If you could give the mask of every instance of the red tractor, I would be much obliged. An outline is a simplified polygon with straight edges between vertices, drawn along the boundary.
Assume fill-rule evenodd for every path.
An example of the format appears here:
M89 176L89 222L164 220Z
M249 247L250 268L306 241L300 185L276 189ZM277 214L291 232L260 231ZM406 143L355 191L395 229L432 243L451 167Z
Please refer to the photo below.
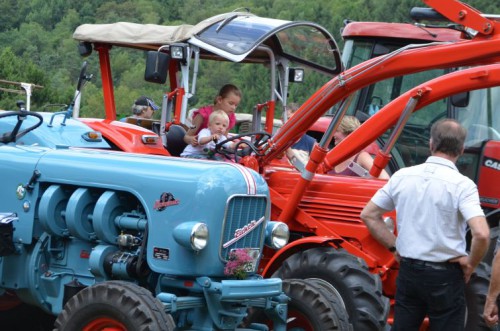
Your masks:
M119 38L124 30L111 39L95 34L100 28L109 33L111 26L85 30L81 26L73 36L81 42L81 54L89 54L94 48L99 54L106 116L104 120L83 120L119 149L132 151L120 134L127 133L136 142L147 141L124 125L117 122L109 57L111 48L115 46L137 48L147 52L146 79L164 84L168 79L170 88L164 95L161 120L150 124L151 130L139 133L149 136L156 131L159 144L167 149L162 153L175 155L182 141L183 125L187 116L187 100L195 93L196 79L190 80L190 68L195 74L201 59L265 64L271 71L269 101L259 102L255 108L251 131L234 137L250 136L242 153L236 156L238 162L256 170L265 178L271 191L272 218L287 222L291 232L290 243L279 251L265 251L260 267L263 277L278 276L285 278L315 278L319 284L342 298L354 330L382 330L391 322L389 298L393 298L398 265L391 254L372 238L359 217L360 211L373 195L386 181L379 179L325 175L326 171L375 142L379 149L372 175L384 167L390 173L402 166L420 162L427 153L427 131L433 119L442 118L443 98L454 96L456 104L460 106L459 93L471 102L476 89L493 96L495 90L489 88L500 85L498 65L476 67L454 72L433 80L439 70L496 63L500 58L500 32L494 27L498 23L457 1L426 0L428 4L452 21L477 31L473 38L466 39L452 31L453 38L443 42L406 47L359 63L343 72L335 42L328 32L312 23L280 21L258 18L250 14L228 14L202 22L180 39L147 40ZM332 137L342 117L357 107L349 108L356 92L375 83L410 75L422 72L426 77L391 96L392 102L378 104L359 129L329 151ZM287 104L288 84L301 75L298 66L314 69L333 78L311 96L289 120L272 136L275 111ZM476 149L476 159L460 161L472 175L481 163L486 167L478 179L479 183L486 181L490 188L482 191L482 196L491 199L489 221L498 222L498 169L499 143L489 141ZM283 156L286 150L308 130L329 110L333 114L306 164L292 166ZM485 263L477 271L468 288L468 330L486 329L480 315L488 282L488 267ZM495 135L498 130L498 112L490 111L486 107L473 108L497 124L486 127L487 134ZM396 229L395 218L393 214L386 217L387 225ZM180 36L170 30L167 36ZM265 123L260 122L265 110Z
M500 219L500 184L496 166L500 157L498 146L500 139L500 119L497 108L500 91L496 87L457 94L427 107L410 118L393 150L393 156L387 168L391 173L403 167L421 163L430 155L426 145L429 138L429 124L440 118L453 118L461 122L468 130L465 155L459 160L459 169L478 184L482 204L491 228L492 241L498 236L498 223ZM445 17L425 8L415 8L409 13L416 23L348 22L341 33L344 40L343 60L348 69L366 60L381 56L405 47L417 47L422 44L441 42L456 42L473 38L474 31L465 29L461 25L453 24ZM364 121L392 100L416 85L460 68L444 68L390 78L365 87L357 91L353 96L347 112ZM334 112L330 111L328 116L321 118L309 129L309 134L320 138L331 119ZM485 259L490 264L493 257L493 244ZM438 22L442 25L419 23L423 20ZM387 135L379 137L382 143L387 139Z

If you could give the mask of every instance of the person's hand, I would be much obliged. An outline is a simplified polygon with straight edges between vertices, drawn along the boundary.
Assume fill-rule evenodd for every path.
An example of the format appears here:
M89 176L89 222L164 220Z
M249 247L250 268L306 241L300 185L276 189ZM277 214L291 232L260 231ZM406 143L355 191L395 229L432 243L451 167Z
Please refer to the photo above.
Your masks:
M190 145L194 146L198 146L199 145L198 140L198 135L193 136L191 138Z
M212 137L212 141L216 143L217 143L220 137L220 135L218 134L213 134Z
M492 327L498 325L499 320L498 313L498 307L496 302L496 298L491 297L487 296L484 308L483 317L486 323L489 327Z
M468 256L462 256L449 260L449 262L454 263L459 263L460 266L463 272L464 276L465 283L468 283L472 274L474 270L474 268L470 263Z

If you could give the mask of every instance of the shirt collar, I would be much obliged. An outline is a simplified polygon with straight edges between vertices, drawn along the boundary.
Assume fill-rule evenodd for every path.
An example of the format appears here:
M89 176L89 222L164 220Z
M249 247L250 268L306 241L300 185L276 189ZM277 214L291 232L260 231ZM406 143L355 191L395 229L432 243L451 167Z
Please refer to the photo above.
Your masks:
M446 166L456 171L458 171L458 169L455 164L451 161L441 157L435 156L429 156L426 161L426 163L432 163L441 165Z

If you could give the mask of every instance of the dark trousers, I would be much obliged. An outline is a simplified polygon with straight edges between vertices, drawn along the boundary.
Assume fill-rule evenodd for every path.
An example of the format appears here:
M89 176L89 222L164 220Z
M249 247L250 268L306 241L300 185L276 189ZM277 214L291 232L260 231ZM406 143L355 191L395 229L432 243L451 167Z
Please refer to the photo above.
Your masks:
M422 261L402 258L396 283L397 287L395 297L394 322L391 331L418 331L426 315L429 317L430 331L451 331L464 330L465 316L465 284L462 271L458 263L428 264Z

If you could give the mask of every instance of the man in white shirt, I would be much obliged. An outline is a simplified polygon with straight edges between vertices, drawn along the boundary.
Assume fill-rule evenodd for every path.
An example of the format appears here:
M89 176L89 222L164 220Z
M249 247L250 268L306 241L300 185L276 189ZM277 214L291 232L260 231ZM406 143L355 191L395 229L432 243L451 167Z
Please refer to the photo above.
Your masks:
M444 119L432 125L430 143L431 155L424 164L402 169L395 173L384 187L377 192L361 213L361 217L374 237L383 245L393 252L400 263L395 300L393 331L418 331L426 315L429 317L431 330L463 330L465 322L465 300L464 289L473 271L484 255L489 245L489 228L480 205L477 187L473 181L459 173L455 163L463 152L466 131L456 120ZM383 221L383 214L395 208L397 216L397 237L387 229ZM471 230L472 238L471 250L467 255L465 235L467 224Z

